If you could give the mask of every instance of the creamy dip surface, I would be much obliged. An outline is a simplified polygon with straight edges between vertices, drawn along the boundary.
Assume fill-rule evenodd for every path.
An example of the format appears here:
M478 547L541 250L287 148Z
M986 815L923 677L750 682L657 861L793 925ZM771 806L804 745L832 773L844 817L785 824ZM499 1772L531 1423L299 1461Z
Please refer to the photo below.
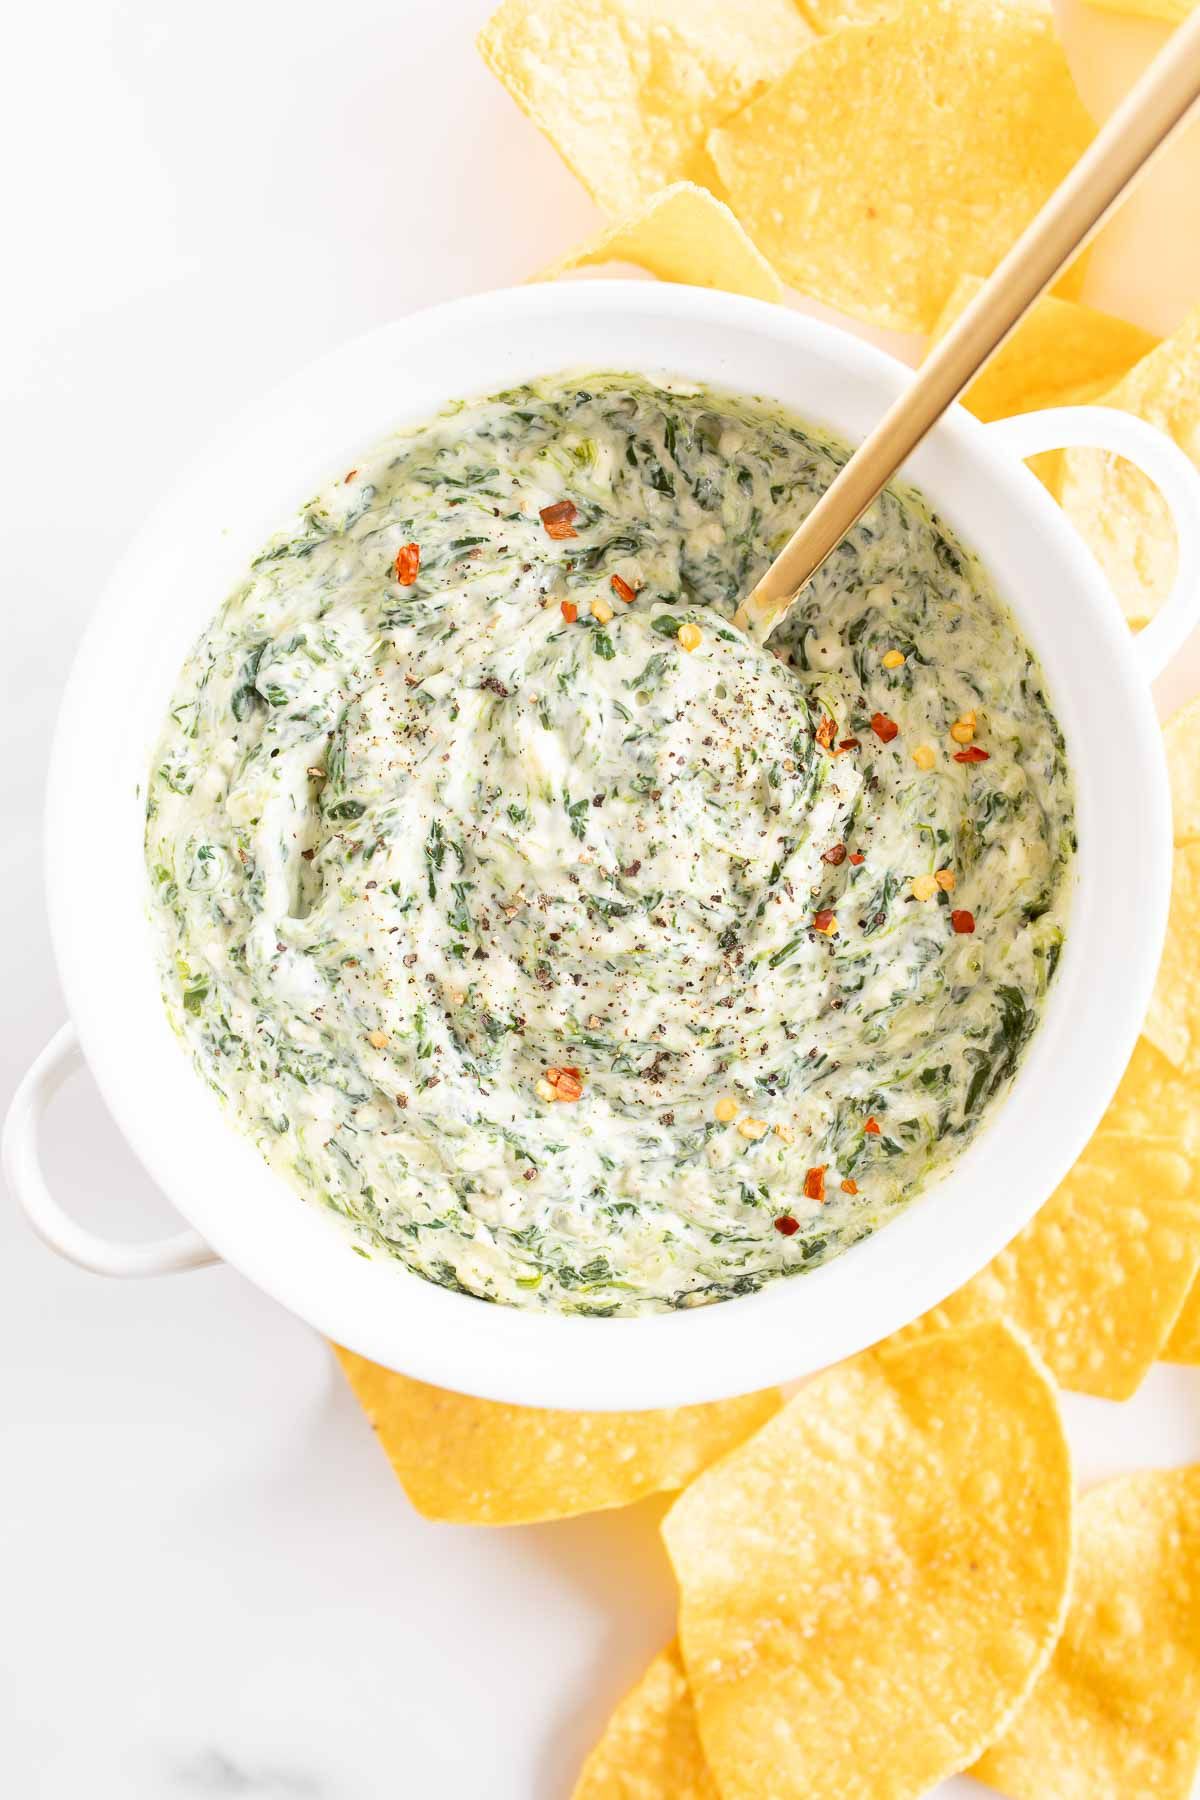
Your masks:
M765 651L732 625L736 605L848 453L773 405L640 374L560 375L447 411L380 444L320 493L261 551L182 669L149 782L146 843L168 1014L232 1117L304 1196L342 1215L362 1256L393 1256L436 1283L493 1301L609 1316L712 1302L818 1265L879 1226L963 1150L1010 1082L1038 1020L1062 945L1075 838L1070 773L1038 664L978 564L913 491L889 488L823 570Z

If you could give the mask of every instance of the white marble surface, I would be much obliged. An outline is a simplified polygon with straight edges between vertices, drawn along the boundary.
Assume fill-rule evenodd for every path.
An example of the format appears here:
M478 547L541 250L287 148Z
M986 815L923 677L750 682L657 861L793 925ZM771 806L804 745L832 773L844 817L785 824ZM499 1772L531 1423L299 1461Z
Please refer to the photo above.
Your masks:
M110 1285L61 1264L27 1236L9 1202L0 1211L0 1784L16 1800L152 1800L245 1796L249 1800L558 1800L608 1707L670 1630L671 1586L654 1528L661 1506L534 1530L491 1533L428 1527L407 1506L319 1340L227 1269L142 1285ZM348 334L435 298L518 279L585 232L595 215L567 173L477 64L470 40L485 0L213 1L202 10L147 0L65 0L56 8L24 8L10 33L0 161L10 176L0 342L6 653L0 674L4 1016L0 1034L0 1092L4 1098L63 1010L44 928L38 857L40 791L57 693L90 599L143 512L221 418L294 366ZM1195 133L1097 253L1091 296L1164 329L1200 294L1200 247L1178 228L1200 169ZM136 1236L168 1218L82 1076L65 1089L51 1112L51 1175L84 1217ZM1200 1457L1200 1377L1160 1369L1132 1405L1068 1402L1084 1480L1136 1463ZM1087 98L1104 109L1161 36L1156 28L1079 12L1066 23ZM1172 697L1200 686L1195 653Z

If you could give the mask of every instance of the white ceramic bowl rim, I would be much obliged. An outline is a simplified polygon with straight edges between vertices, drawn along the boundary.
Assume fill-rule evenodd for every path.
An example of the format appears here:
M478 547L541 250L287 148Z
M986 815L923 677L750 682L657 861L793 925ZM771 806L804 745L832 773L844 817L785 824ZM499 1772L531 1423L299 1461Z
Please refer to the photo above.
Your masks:
M895 1330L976 1273L1027 1221L1067 1171L1095 1127L1133 1048L1158 961L1170 881L1169 805L1160 737L1144 671L1096 564L1018 454L1080 438L1034 417L1005 438L954 408L905 470L964 541L976 548L1041 658L1076 773L1080 850L1072 926L1050 1002L1010 1098L953 1170L885 1228L830 1265L723 1305L628 1321L546 1316L486 1304L436 1288L391 1262L363 1260L320 1206L305 1205L226 1121L165 1023L144 912L141 781L182 656L259 545L297 501L399 424L416 423L448 399L494 390L554 369L638 368L770 395L844 439L858 440L908 378L904 366L846 333L784 309L708 291L636 282L581 282L485 294L418 313L333 351L252 408L202 459L150 519L115 573L84 640L66 689L53 755L47 807L47 870L52 934L71 1013L90 1067L116 1119L149 1172L214 1251L328 1336L381 1363L446 1387L529 1405L601 1408L673 1405L710 1399L811 1372ZM1105 414L1080 414L1084 439L1096 442ZM11 1159L31 1189L27 1143Z

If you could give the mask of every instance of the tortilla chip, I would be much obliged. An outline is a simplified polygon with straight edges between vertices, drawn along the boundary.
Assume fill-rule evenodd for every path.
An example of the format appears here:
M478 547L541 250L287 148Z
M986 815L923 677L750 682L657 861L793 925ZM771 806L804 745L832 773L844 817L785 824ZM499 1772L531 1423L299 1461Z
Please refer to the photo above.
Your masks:
M1102 10L1166 21L1173 24L1181 23L1194 9L1196 0L1088 0L1090 4Z
M658 1411L575 1413L504 1405L433 1387L383 1368L335 1345L335 1352L411 1503L426 1517L451 1523L511 1525L545 1521L630 1504L652 1493L679 1488L774 1415L782 1401L776 1388L732 1400Z
M1071 1604L1060 1642L1047 1669L1004 1736L983 1757L972 1773L1015 1800L1188 1800L1200 1762L1200 1467L1141 1472L1108 1483L1086 1495L1078 1506L1078 1546Z
M1059 497L1062 505L1099 560L1131 623L1143 623L1158 610L1173 580L1176 563L1175 536L1168 509L1152 484L1128 462L1110 452L1075 448L1064 453ZM1200 311L1198 307L1178 330L1135 365L1123 379L1102 396L1102 403L1138 415L1171 436L1191 459L1200 466Z
M1200 844L1200 751L1194 735L1200 728L1200 701L1195 701L1175 715L1164 731L1172 789L1176 846ZM1193 1154L1197 1154L1197 1141L1200 1137L1200 1078L1181 1075L1161 1052L1147 1045L1147 1050L1158 1060L1162 1085L1172 1093L1176 1129ZM1200 1275L1191 1286L1161 1354L1163 1361L1185 1364L1200 1364ZM1167 1033L1173 1043L1177 1037L1171 1027Z
M816 32L824 34L852 26L872 24L896 11L896 0L800 0L803 12Z
M1080 1161L1027 1228L980 1275L896 1337L910 1339L933 1327L955 1326L986 1317L1003 1316L1024 1331L1062 1385L1113 1400L1133 1394L1156 1359L1200 1360L1200 1297L1195 1297L1200 1266L1200 1082L1179 1072L1153 1044L1141 1037L1114 1098ZM1197 1334L1194 1338L1187 1322L1195 1308Z
M666 184L683 179L709 182L713 173L705 148L706 134L782 74L813 35L792 0L632 0L504 0L477 39L484 60L605 211L617 216L636 211Z
M1102 1120L1097 1135L1128 1135L1169 1140L1194 1162L1200 1162L1200 1085L1180 1073L1146 1037L1140 1037L1117 1091Z
M534 279L549 280L578 267L616 262L637 264L666 281L713 288L778 303L783 297L782 283L726 205L701 186L682 181L660 191L642 208L542 271Z
M697 1730L694 1709L677 1643L672 1643L651 1663L642 1679L617 1706L601 1739L587 1759L571 1800L721 1800L705 1762Z
M1094 127L1075 89L1049 7L1038 0L897 0L895 15L868 26L849 27L817 39L774 87L710 136L708 144L734 210L779 272L803 292L881 327L929 331L963 271L989 272L1094 136Z
M931 1326L960 1326L971 1320L1002 1316L1024 1332L1062 1386L1115 1401L1132 1396L1164 1347L1200 1267L1200 1185L1194 1165L1170 1136L1146 1137L1102 1130L1030 1225L976 1277L910 1330L915 1335Z
M1200 700L1195 700L1175 714L1165 728L1164 735L1172 793L1174 840L1177 846L1200 841Z
M908 1800L971 1762L1002 1728L1046 1663L1066 1605L1071 1538L1071 1463L1053 1385L1018 1337L998 1321L867 1353L816 1376L757 1435L691 1484L668 1513L662 1529L681 1589L680 1639L704 1750L724 1800L847 1800L850 1795Z
M981 420L990 421L1042 408L1094 402L1158 342L1154 335L1127 321L1074 302L1046 296L1039 300L1014 333L962 396L963 403ZM962 275L933 327L933 340L940 340L984 284L978 275Z
M1194 1280L1161 1355L1162 1361L1188 1365L1200 1363L1200 1280Z
M1178 1069L1193 1075L1200 1074L1200 857L1200 843L1185 843L1174 850L1171 904L1163 956L1143 1032Z

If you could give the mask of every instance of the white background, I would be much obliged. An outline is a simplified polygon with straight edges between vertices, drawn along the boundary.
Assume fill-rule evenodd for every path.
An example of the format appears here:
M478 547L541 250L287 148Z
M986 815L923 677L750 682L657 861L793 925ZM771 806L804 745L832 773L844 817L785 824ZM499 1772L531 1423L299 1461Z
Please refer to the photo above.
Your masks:
M662 1504L550 1527L497 1533L430 1527L412 1514L318 1338L226 1269L140 1285L111 1285L59 1263L27 1235L8 1200L0 1213L0 1783L17 1800L167 1800L241 1795L253 1800L559 1800L610 1706L670 1633L671 1584L654 1529ZM338 340L434 299L517 281L586 234L597 218L585 196L480 65L471 42L486 0L211 0L201 8L166 0L68 1L22 9L8 31L0 140L7 259L0 291L0 545L5 627L0 734L3 1009L0 1091L5 1097L63 1012L43 919L38 836L44 768L58 693L91 600L145 511L224 416ZM1197 132L1160 166L1095 254L1088 298L1165 331L1200 297ZM83 1218L132 1236L158 1231L169 1217L81 1077L69 1085L51 1112L51 1177ZM1135 1463L1200 1458L1200 1376L1159 1369L1133 1404L1067 1401L1084 1481ZM1164 32L1082 9L1064 15L1068 46L1085 99L1103 116ZM1166 698L1200 688L1196 647ZM79 870L79 904L104 870Z

